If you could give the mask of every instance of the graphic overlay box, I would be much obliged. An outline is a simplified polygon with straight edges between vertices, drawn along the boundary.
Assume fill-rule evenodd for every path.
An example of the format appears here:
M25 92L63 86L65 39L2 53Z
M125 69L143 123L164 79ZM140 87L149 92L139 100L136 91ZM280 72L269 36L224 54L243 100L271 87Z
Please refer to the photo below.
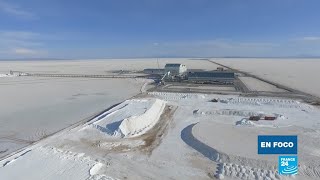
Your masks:
M278 163L278 173L281 175L296 175L298 172L298 160L297 156L279 156Z
M297 136L295 135L286 136L270 135L259 135L258 138L258 154L297 154L298 145L297 144Z

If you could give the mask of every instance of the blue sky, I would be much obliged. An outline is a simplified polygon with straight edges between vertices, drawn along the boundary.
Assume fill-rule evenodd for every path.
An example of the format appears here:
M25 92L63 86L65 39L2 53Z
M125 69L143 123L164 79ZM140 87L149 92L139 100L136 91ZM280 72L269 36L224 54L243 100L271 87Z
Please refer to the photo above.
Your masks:
M276 56L320 56L320 0L314 0L90 0L0 0L0 59L11 58L111 58L134 57L210 57L233 56L271 57Z

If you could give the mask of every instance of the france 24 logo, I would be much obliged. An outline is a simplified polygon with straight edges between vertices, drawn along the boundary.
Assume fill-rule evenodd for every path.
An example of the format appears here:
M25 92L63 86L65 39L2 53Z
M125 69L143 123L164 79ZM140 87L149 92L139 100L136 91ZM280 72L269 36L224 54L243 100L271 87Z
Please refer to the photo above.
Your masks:
M297 156L279 156L278 167L278 171L280 175L296 175L298 172L298 160Z

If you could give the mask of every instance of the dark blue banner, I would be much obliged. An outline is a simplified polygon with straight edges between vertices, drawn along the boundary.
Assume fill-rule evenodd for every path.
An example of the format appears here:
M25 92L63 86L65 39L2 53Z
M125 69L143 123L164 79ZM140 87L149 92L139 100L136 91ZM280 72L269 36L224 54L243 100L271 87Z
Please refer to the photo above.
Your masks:
M269 135L259 135L258 138L258 154L297 154L297 141L297 136L295 135L285 136L279 135L281 136Z

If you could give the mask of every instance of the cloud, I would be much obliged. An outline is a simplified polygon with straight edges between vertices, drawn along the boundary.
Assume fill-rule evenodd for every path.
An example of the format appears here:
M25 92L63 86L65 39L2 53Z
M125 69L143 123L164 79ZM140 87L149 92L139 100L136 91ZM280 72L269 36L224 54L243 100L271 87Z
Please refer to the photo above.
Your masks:
M1 39L0 43L0 47L9 46L42 46L42 39L44 39L45 38L41 35L36 33L25 31L0 31L0 39Z
M13 53L17 55L34 55L41 54L41 52L39 51L34 50L25 48L16 48L12 50Z
M313 42L320 42L320 36L303 36L305 37L301 37L290 39L291 41L300 43L304 42L308 43Z
M10 38L14 38L18 39L16 38L23 39L33 39L39 37L40 35L36 33L24 31L1 31L0 33L1 37Z
M47 54L47 52L44 47L45 45L45 36L41 35L41 34L25 31L0 31L0 40L1 38L0 45L0 58L5 58L9 57L12 58L31 57L42 56Z
M0 11L5 13L11 15L26 19L32 19L36 17L34 13L26 10L22 9L19 5L10 3L0 0Z
M309 36L301 38L301 40L308 41L320 41L320 37L314 36Z

